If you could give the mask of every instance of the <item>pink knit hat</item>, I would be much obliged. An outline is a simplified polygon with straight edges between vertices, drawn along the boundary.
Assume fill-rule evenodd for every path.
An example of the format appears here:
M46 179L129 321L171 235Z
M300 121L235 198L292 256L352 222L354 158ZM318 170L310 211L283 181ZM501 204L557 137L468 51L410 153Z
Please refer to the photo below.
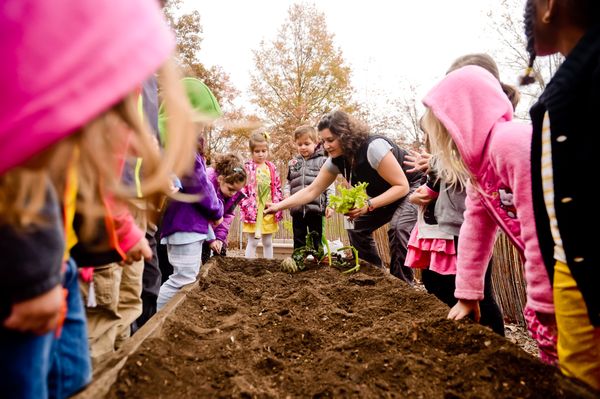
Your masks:
M113 105L138 86L164 62L174 47L174 40L155 0L2 0L0 13L0 174L21 163L65 137Z

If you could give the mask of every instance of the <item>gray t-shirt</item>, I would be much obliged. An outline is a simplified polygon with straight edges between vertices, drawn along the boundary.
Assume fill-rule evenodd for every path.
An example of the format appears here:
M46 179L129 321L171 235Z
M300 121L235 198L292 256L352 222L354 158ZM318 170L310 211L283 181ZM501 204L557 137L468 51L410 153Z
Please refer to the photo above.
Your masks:
M373 169L377 170L381 161L393 147L384 139L374 139L369 145L367 149L367 159L370 165ZM332 162L332 158L329 156L323 166L327 171L336 175L340 174L341 172L337 166Z

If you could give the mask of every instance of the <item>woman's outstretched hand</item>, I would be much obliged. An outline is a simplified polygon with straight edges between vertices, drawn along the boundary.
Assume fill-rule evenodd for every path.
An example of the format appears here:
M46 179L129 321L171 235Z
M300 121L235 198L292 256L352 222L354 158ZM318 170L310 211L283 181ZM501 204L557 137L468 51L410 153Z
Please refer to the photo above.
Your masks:
M459 299L457 303L451 309L448 315L448 319L459 320L472 314L473 314L473 318L476 322L480 322L480 312L479 301L475 300L469 300Z
M271 203L266 203L265 206L264 210L264 214L271 214L275 213L280 210L278 209L277 208L277 204Z

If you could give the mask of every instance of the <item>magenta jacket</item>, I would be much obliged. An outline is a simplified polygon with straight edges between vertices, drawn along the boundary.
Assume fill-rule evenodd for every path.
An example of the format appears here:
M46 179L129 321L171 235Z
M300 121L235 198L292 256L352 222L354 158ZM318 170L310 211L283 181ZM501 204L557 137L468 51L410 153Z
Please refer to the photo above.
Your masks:
M213 168L209 167L207 170L207 175L209 182L213 185L217 198L222 202L224 211L223 212L223 221L214 230L216 239L222 242L227 247L227 238L230 227L234 217L234 212L237 205L245 196L241 190L229 198L224 196L223 197L218 180L218 176L216 172Z
M471 184L467 185L466 209L459 239L455 296L460 299L483 300L484 275L492 253L498 227L504 231L514 244L524 259L528 304L534 311L554 313L551 285L542 258L538 242L533 211L530 166L531 125L513 122L513 108L496 79L484 69L476 66L467 66L448 74L422 101L450 132L467 167L475 179L477 187Z
M242 190L242 191L246 197L241 202L240 207L242 220L246 223L256 223L257 209L256 186L256 172L257 166L255 162L251 160L245 162L245 168L248 176L246 185ZM266 164L270 172L271 180L271 191L272 203L279 203L282 199L281 181L274 164L270 161L266 161ZM276 221L280 221L282 218L282 212L280 211L275 214Z

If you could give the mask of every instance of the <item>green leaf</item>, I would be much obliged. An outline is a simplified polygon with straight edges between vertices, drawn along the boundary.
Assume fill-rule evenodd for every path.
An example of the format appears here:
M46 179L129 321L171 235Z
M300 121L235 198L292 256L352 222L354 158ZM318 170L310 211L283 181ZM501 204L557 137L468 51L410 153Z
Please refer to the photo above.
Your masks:
M346 188L342 186L338 186L339 196L334 194L330 196L330 207L339 213L345 214L352 209L355 209L364 207L368 198L366 190L368 183L364 182L356 185L350 188Z

